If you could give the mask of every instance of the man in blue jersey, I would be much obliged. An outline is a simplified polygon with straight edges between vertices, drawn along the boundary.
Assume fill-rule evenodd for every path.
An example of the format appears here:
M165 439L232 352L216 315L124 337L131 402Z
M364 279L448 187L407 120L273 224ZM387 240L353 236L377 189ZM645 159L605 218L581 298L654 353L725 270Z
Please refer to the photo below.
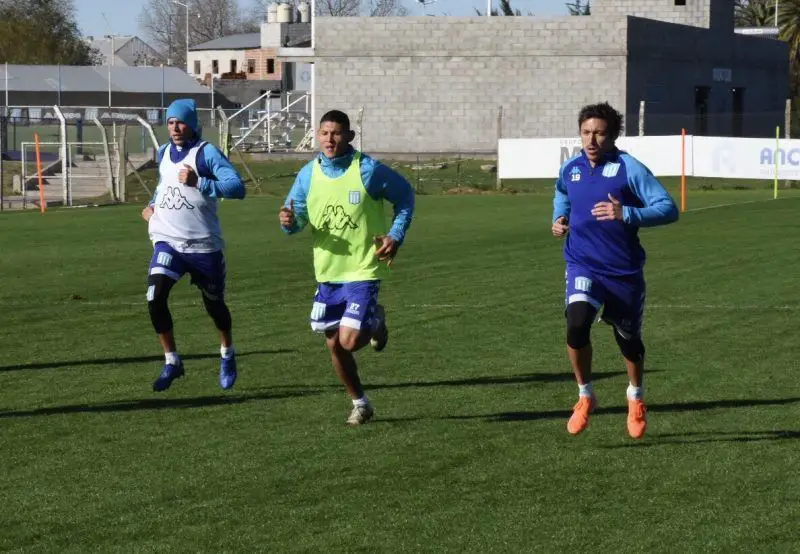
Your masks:
M155 246L149 269L147 296L150 318L165 353L165 366L153 385L153 391L163 391L169 388L173 381L184 374L184 365L177 351L168 299L171 289L184 274L189 273L192 281L201 291L204 305L220 334L221 350L219 381L222 389L230 389L235 383L237 372L230 311L224 300L226 269L223 251L224 243L217 213L217 203L220 198L245 198L245 187L240 175L220 151L202 139L194 100L175 100L166 112L170 141L158 149L159 183L151 203L142 211L142 217L148 222L150 239Z
M563 164L556 182L551 232L557 237L565 237L567 350L579 388L579 400L567 425L569 433L576 435L585 429L596 403L591 380L592 362L591 327L599 310L603 307L602 320L613 326L614 336L624 358L629 379L627 428L630 436L637 439L644 435L647 423L643 392L643 379L645 352L641 331L646 289L643 272L645 254L638 237L638 229L671 223L678 219L678 210L673 200L662 185L642 163L614 146L622 128L622 115L607 103L584 106L577 119L583 148L581 153Z
M359 425L369 422L375 410L364 392L353 353L370 343L377 352L383 350L389 338L384 309L377 303L381 281L404 239L413 215L414 193L409 183L395 171L354 149L351 144L355 136L346 113L333 109L322 117L317 135L322 152L301 169L279 215L280 224L285 233L297 233L308 225L312 229L315 277L318 283L310 317L312 330L324 334L335 370L352 400L353 408L347 420L348 425ZM394 206L393 223L387 233L383 207L384 199Z

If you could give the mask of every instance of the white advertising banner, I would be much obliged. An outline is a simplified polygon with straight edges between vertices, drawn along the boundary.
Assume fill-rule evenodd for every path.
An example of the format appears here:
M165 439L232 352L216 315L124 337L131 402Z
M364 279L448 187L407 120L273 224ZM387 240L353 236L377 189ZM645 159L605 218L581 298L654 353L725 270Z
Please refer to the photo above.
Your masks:
M506 179L557 178L559 169L564 162L581 151L581 142L579 138L549 138L547 139L500 139L498 147L499 160L498 164L499 178ZM656 176L672 176L681 175L681 136L654 136L640 137L622 137L616 142L619 148L628 152L647 166ZM691 137L686 137L686 170L688 174L692 166L692 158Z
M693 172L686 175L710 177L746 179L773 179L775 175L777 157L779 179L800 179L800 140L792 139L765 139L712 137L704 137L696 136L693 141L694 159Z
M504 179L556 178L561 165L567 160L580 151L581 147L580 139L559 139L500 139L498 149L498 177Z
M636 136L634 137L621 137L617 142L618 147L635 157L651 170L656 176L680 176L682 172L682 136ZM685 170L688 175L691 170L693 161L692 137L688 135L685 139Z

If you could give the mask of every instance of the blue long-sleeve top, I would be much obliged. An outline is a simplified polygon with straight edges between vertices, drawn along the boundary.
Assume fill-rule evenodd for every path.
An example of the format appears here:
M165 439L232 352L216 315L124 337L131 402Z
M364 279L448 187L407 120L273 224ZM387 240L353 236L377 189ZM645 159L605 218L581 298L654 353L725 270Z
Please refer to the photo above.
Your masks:
M631 275L641 271L647 257L639 241L638 229L672 223L678 219L679 213L676 204L664 187L646 166L626 152L614 148L593 168L583 151L563 164L555 185L552 222L563 216L567 218L570 230L565 243L564 256L567 262L582 265L600 274L615 276ZM609 194L623 204L623 221L597 221L591 212L595 204L609 201Z
M412 220L415 201L413 188L403 176L380 162L362 153L360 161L361 178L367 193L375 200L386 200L394 206L393 223L388 234L401 245ZM302 168L298 174L285 202L287 208L293 203L295 214L295 222L291 228L282 227L283 231L290 234L301 231L308 223L307 198L310 188L314 163L319 163L324 174L330 178L338 178L346 172L352 162L355 150L351 148L347 153L335 158L328 158L322 153Z
M198 177L198 191L212 198L244 199L246 192L244 183L238 172L220 150L210 143L206 143L204 147L197 153L196 162ZM190 149L199 144L203 139L198 138L188 142L179 149L171 140L167 143L160 146L157 152L156 159L158 165L169 148L170 160L174 163L179 163L185 159ZM151 205L155 200L155 196L151 200Z

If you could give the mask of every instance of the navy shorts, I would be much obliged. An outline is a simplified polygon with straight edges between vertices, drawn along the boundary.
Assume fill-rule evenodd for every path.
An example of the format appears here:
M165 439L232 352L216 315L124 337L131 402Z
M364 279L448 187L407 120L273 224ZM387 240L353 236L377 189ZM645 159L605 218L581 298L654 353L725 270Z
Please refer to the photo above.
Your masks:
M315 294L310 319L311 329L319 333L336 329L340 326L358 330L371 328L373 318L378 301L378 295L380 287L380 280L343 283L319 283Z
M202 290L204 295L213 300L222 297L225 291L226 275L226 266L223 251L217 251L209 253L180 253L164 242L156 242L149 269L149 275L163 275L176 281L180 280L186 273L190 274L192 283ZM148 300L151 293L148 289Z
M626 276L611 277L598 275L589 269L576 264L567 264L566 277L566 305L582 301L590 303L598 311L602 308L602 320L614 326L622 336L628 338L640 336L641 332L646 295L645 281L642 273Z

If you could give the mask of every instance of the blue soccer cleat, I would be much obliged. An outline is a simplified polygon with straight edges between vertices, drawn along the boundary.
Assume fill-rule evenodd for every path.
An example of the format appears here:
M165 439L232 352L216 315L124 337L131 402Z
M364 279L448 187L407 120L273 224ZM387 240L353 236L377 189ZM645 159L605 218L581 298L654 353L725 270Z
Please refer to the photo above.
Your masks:
M221 388L225 390L231 389L234 385L237 378L237 368L235 355L228 358L220 358L220 365L219 380Z
M152 383L153 391L158 392L167 390L175 379L182 377L184 374L184 369L182 361L178 365L170 364L166 364L158 378Z

